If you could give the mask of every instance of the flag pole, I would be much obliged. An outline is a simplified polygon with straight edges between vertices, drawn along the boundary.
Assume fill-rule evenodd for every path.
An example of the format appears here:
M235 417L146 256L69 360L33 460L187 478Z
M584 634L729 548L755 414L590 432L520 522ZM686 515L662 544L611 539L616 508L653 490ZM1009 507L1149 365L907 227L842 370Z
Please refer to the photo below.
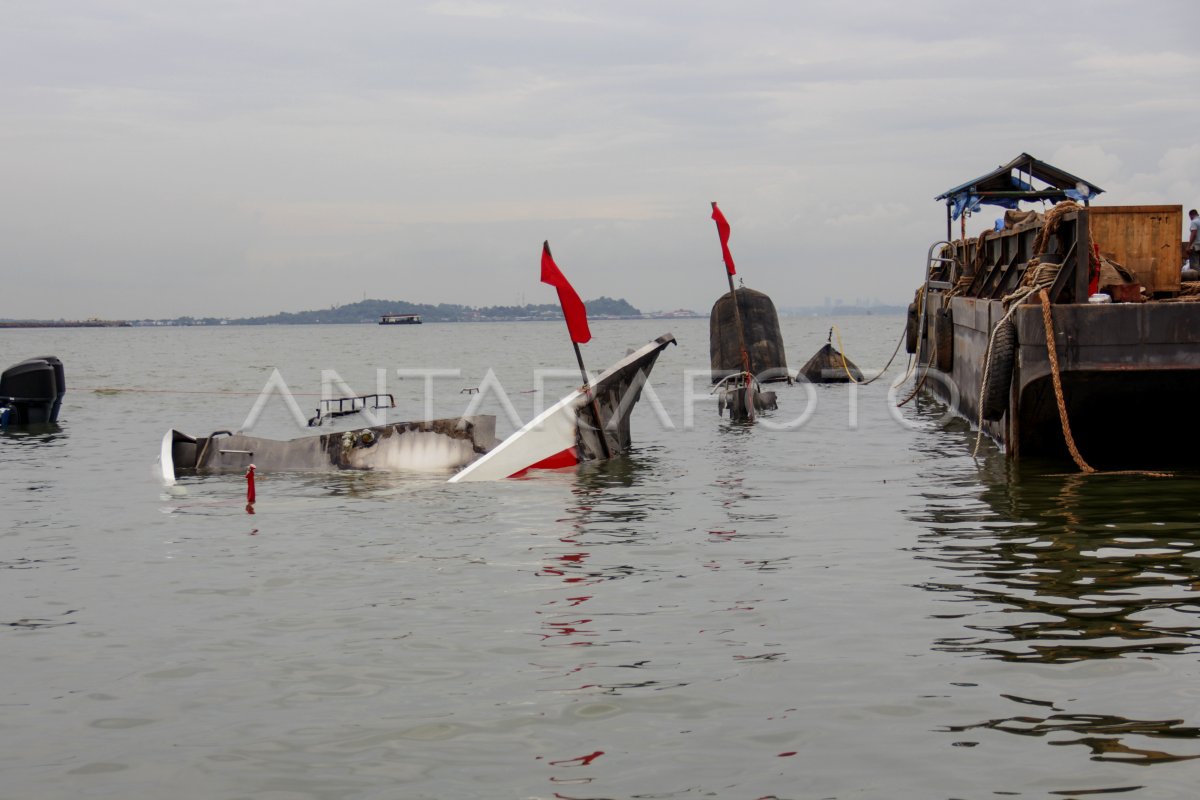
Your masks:
M736 326L747 390L747 414L751 419L754 415L752 375L749 357L745 342L744 330L741 319L739 306L733 279L733 272L731 272L727 262L726 267L727 278L730 291L730 297L733 307ZM717 204L714 200L711 204L714 212L714 219L718 211Z
M612 457L606 436L598 402L591 391L590 380L586 370L578 343L572 342L583 382L583 390L590 404L596 420L598 434L602 451L606 460Z
M579 345L574 336L570 336L582 379L582 390L595 418L597 432L602 453L605 459L610 459L612 455L604 429L604 424L601 416L599 404L591 390L590 381L582 356ZM548 240L544 240L544 252L552 258ZM564 319L567 311L564 307Z
M732 276L727 273L727 277L730 290L730 296L733 306L735 319L744 371L748 380L752 377L748 353L745 342L744 331L742 325L739 308Z
M746 385L745 389L746 419L751 420L755 418L753 379L748 352L746 348L744 333L735 289L732 275L727 272L727 277L730 289L730 296L733 307L742 359Z

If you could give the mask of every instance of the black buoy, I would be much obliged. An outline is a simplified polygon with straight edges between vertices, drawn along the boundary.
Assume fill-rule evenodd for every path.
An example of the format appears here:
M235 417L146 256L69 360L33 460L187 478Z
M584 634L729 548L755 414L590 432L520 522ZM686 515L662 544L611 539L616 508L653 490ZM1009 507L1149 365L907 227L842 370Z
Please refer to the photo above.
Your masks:
M804 379L813 383L838 383L861 382L864 376L854 363L848 359L832 345L832 328L827 343L801 368L797 379Z
M742 287L735 290L737 309L740 314L750 369L759 382L790 381L777 312L771 299L764 293ZM724 294L714 303L710 316L710 361L713 384L731 374L741 372L743 368L741 345L737 332L736 316L731 294Z

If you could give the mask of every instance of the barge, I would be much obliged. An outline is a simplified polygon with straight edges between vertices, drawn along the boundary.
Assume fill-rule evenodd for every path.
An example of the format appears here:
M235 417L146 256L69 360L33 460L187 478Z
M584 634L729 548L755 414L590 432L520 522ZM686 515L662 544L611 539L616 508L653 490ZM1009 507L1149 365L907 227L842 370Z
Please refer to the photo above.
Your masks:
M1103 189L1024 153L1006 165L938 196L947 206L947 237L929 248L924 281L909 309L906 349L917 357L917 383L1002 446L1010 459L1072 459L1082 471L1191 465L1200 453L1200 428L1187 422L1184 412L1200 390L1200 296L1200 275L1181 273L1183 209L1179 205L1097 206L1091 202ZM953 236L952 223L985 205L1004 207L1004 217L976 237ZM1020 203L1043 203L1044 213L1022 209Z

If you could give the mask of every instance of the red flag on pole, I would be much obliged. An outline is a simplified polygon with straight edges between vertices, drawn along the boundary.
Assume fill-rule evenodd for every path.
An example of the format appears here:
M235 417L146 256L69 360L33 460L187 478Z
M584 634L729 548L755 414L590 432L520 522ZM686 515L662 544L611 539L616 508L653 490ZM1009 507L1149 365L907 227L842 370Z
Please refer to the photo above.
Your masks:
M716 222L722 249L723 258L729 275L734 275L736 272L734 261L728 246L728 242L730 234L730 226L723 214L718 207L716 202L712 202L712 219Z
M547 240L544 244L541 262L541 282L554 286L557 290L571 339L576 343L581 344L590 341L591 336L588 324L585 306L571 285L562 273L552 258Z

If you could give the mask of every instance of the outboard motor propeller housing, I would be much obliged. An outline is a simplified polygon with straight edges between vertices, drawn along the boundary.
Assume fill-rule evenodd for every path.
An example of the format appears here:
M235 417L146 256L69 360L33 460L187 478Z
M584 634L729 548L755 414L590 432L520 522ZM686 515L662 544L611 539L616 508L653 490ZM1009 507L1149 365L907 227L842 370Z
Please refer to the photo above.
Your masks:
M0 376L0 408L7 409L8 425L21 426L56 423L65 393L65 372L61 360L54 356L44 356L25 360L6 369Z

